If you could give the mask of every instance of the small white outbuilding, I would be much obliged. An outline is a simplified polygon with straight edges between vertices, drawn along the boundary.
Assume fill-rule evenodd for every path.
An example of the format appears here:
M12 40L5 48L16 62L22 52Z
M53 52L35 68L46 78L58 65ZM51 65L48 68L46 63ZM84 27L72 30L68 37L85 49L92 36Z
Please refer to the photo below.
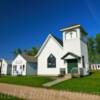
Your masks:
M24 76L29 75L36 75L37 73L37 62L36 58L34 58L33 56L23 55L19 55L21 54L17 55L17 56L12 62L12 66L11 75L14 76L20 75Z
M4 59L0 59L0 63L1 73L2 75L6 75L11 74L11 70L9 69L11 69L11 65L8 61Z

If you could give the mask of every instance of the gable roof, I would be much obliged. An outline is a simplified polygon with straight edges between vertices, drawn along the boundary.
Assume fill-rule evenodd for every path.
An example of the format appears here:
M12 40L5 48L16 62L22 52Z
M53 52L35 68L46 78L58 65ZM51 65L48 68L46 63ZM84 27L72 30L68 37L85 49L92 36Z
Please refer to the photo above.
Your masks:
M6 60L6 61L9 65L12 64L12 60Z
M63 41L57 37L53 35L52 35L58 42L62 47L63 45Z
M62 57L60 58L63 59L69 55L70 55L76 58L81 59L79 58L82 58L77 55L73 53L69 52L67 53Z
M32 63L37 63L37 58L33 56L25 55L27 54L23 54L21 55L27 62Z
M0 61L4 61L8 64L10 65L12 62L12 60L9 60L2 58L1 57Z
M63 47L63 43L62 40L61 40L58 38L50 34L49 34L45 41L39 50L36 56L35 57L39 56L39 55L42 51L46 44L50 38L54 39L58 45L62 48Z

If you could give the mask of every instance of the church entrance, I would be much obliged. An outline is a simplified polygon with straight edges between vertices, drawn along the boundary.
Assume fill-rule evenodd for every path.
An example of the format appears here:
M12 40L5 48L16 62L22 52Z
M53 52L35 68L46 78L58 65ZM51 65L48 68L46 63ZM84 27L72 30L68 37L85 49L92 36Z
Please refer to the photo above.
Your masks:
M68 69L68 73L72 73L71 72L73 68L77 68L78 66L78 60L76 59L69 59L71 60L67 60Z

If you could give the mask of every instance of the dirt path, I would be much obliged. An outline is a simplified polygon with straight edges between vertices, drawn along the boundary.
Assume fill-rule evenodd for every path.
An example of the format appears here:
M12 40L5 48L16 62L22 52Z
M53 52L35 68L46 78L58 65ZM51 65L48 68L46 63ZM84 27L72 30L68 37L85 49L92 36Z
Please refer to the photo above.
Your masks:
M100 100L100 96L90 95L86 94L76 93L61 91L51 90L39 88L35 88L23 86L13 85L0 83L0 93L4 93L15 96L23 98L27 100Z

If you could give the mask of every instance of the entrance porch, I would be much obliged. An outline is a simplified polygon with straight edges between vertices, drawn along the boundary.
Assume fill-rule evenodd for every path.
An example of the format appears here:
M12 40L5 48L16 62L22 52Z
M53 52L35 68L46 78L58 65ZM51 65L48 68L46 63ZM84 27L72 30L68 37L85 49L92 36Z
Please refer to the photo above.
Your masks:
M74 72L72 71L77 71L78 74L78 67L79 69L78 62L80 61L81 57L80 57L75 54L68 52L68 53L64 55L61 59L64 60L65 65L66 63L67 72L68 74Z

